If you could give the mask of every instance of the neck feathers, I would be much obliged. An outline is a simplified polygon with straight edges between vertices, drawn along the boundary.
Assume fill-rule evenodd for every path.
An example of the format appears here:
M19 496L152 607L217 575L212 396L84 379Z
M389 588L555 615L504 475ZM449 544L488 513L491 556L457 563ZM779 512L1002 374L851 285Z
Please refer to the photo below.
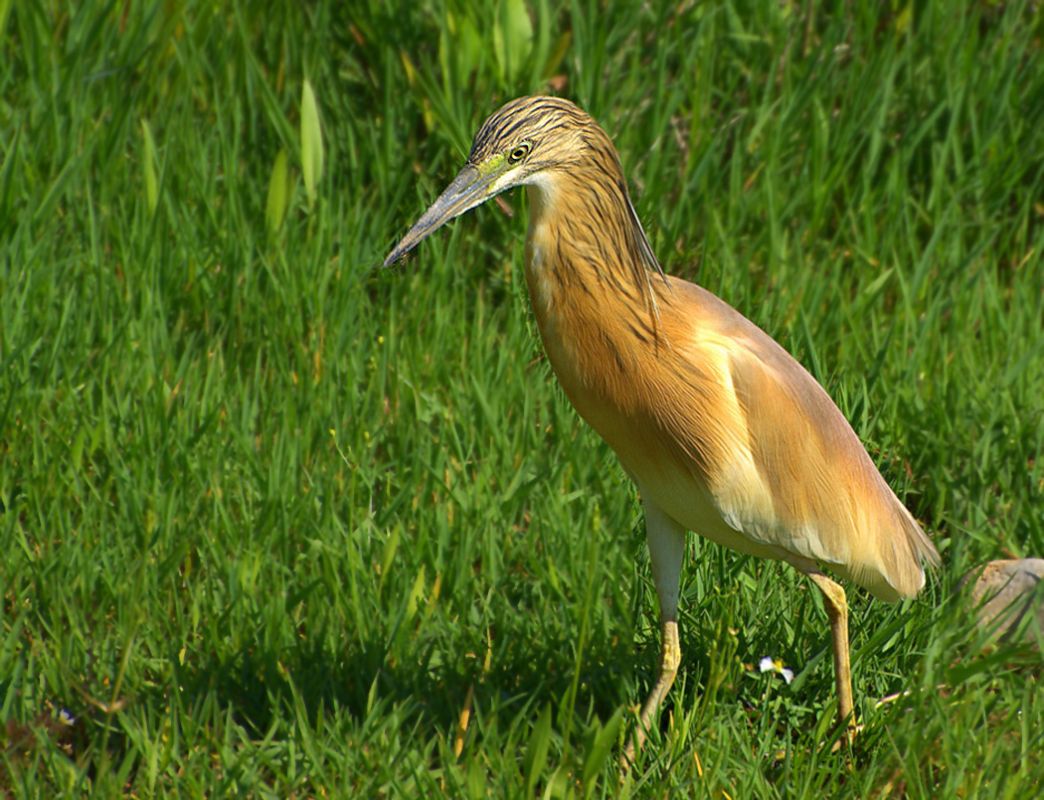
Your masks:
M648 352L669 345L662 331L657 301L670 301L671 291L632 209L622 179L592 184L588 175L581 181L567 171L544 172L528 186L531 212L527 244L526 277L534 312L548 356L567 394L590 422L591 411L582 408L586 391L593 390L619 408L637 408L643 398L633 389L647 384L640 376L649 362Z
M634 327L655 342L659 337L658 290L669 286L630 200L616 155L606 139L607 148L596 151L588 168L579 173L565 170L551 170L534 176L528 188L531 215L527 243L527 259L539 283L548 283L540 291L552 289L581 292L592 300L620 310Z

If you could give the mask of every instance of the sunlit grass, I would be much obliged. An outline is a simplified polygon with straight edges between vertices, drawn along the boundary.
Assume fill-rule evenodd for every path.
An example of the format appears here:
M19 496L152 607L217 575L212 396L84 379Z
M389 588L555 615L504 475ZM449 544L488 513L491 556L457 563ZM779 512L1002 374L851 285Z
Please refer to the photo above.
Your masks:
M0 35L0 632L0 790L18 796L437 796L1027 797L1044 781L1039 651L986 650L953 589L972 564L1009 555L1042 555L1044 130L1041 18L1035 4L874 4L710 3L528 5L529 30L508 1L485 9L435 1L388 10L381 4L117 4L12 3ZM525 205L520 193L460 219L395 270L380 270L382 256L459 167L477 123L507 98L553 88L588 108L616 141L644 224L666 269L706 285L763 327L806 364L846 412L884 474L938 543L945 563L920 600L890 607L851 590L856 704L865 729L853 747L833 752L833 693L826 620L816 593L788 567L739 557L693 538L682 587L682 671L662 726L623 787L615 757L657 663L656 611L636 494L605 445L581 423L553 381L532 328L520 269ZM792 684L757 666L767 655L795 672Z

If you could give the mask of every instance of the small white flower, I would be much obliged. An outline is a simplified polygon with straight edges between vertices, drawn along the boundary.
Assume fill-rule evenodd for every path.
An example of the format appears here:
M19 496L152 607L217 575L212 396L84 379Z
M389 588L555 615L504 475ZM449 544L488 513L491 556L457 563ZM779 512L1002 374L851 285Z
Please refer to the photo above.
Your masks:
M766 672L775 672L781 675L787 684L791 683L794 677L793 671L783 666L783 661L766 656L761 659L759 663L759 671L763 673Z

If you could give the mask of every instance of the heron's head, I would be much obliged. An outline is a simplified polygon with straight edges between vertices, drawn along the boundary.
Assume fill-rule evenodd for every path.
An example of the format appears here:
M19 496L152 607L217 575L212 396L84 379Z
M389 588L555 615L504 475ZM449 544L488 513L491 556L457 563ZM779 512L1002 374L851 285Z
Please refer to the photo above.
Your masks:
M500 193L519 185L551 183L556 172L578 168L591 159L619 173L619 162L608 138L589 115L567 100L545 96L517 98L502 107L485 121L475 137L466 164L457 176L389 254L384 263L390 265L447 222Z

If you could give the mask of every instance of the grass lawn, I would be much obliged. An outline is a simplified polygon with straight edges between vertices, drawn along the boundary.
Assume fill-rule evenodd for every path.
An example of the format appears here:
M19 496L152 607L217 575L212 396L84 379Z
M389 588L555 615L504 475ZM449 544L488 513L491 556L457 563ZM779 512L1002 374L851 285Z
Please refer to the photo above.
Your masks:
M1038 2L625 2L459 2L278 3L0 1L0 796L499 797L1030 797L1044 784L1044 700L1040 649L985 645L956 589L960 576L986 559L1044 555L1044 15ZM840 405L889 482L934 539L944 561L919 600L888 606L850 589L854 686L863 735L832 753L835 704L827 622L817 591L789 567L738 556L691 536L682 589L682 670L659 729L624 784L616 760L658 662L657 612L637 495L606 445L581 422L554 381L537 340L521 273L526 201L518 191L457 221L393 270L378 266L389 249L463 163L475 127L507 98L554 90L588 109L616 141L640 216L665 269L710 288L770 333L810 369ZM793 684L756 668L767 654L795 671Z

